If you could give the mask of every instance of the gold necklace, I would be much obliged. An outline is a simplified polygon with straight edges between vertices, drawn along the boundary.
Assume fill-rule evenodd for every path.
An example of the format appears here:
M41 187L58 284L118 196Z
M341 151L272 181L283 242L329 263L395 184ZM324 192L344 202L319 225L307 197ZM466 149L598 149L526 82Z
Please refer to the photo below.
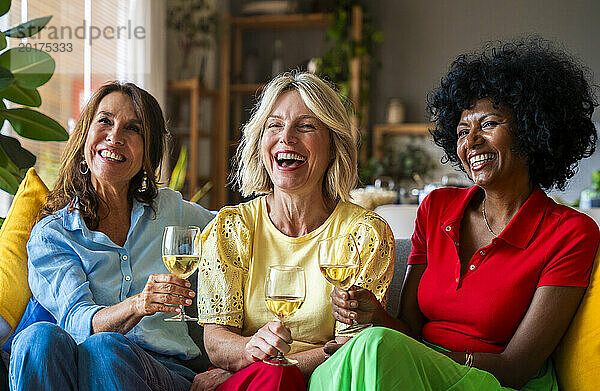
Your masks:
M482 211L483 219L485 223L487 228L491 234L495 236L495 237L499 235L495 234L490 225L486 216L485 205L485 197L483 201Z

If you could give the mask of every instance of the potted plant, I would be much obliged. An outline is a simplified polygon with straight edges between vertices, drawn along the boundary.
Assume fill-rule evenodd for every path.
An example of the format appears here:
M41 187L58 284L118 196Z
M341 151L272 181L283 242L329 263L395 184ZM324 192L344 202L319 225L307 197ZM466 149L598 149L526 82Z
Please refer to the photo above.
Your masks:
M55 63L51 56L45 52L31 47L19 47L7 49L7 38L19 38L31 37L44 28L52 17L48 16L31 20L4 31L0 32L0 120L3 125L7 120L16 133L23 137L40 141L65 141L69 138L67 131L55 120L37 111L26 107L8 108L6 103L9 101L23 106L36 107L41 106L41 98L37 88L45 84L54 73ZM0 134L0 189L11 194L15 194L28 169L35 164L36 158L32 153L23 148L16 138ZM11 0L0 0L0 16L4 15L10 10ZM4 221L0 218L0 224Z
M217 15L206 0L176 0L168 2L167 9L167 26L177 32L179 46L183 53L179 78L183 79L188 78L202 76L204 72L206 65L207 50L213 46L215 37L217 22ZM190 64L192 49L199 48L204 51L200 64Z

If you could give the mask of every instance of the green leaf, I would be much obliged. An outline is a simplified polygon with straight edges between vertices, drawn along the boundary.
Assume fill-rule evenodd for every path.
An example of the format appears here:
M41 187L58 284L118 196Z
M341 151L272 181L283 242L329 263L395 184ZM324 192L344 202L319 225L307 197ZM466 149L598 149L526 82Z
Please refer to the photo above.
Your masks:
M5 220L4 218L0 218L0 227L1 227Z
M21 146L20 142L16 139L8 136L0 135L0 166L7 168L9 165L9 159L15 166L15 168L21 170L30 168L36 163L36 156Z
M5 168L0 166L0 189L1 189L13 195L17 192L20 181L17 179L20 179L16 177Z
M9 10L11 6L11 0L0 0L0 16L2 16L6 14Z
M13 84L8 87L0 91L0 98L3 98L13 102L19 104L32 107L39 107L41 104L41 97L39 93L36 89L31 89L22 87L15 84Z
M14 77L12 73L7 69L1 66L0 67L0 90L8 87L14 83Z
M14 48L6 51L0 55L0 65L8 69L13 73L16 82L19 86L27 88L36 88L44 84L49 80L53 73L55 68L55 62L49 54L37 49L27 49L30 51L18 51L23 48Z
M4 50L7 46L7 41L5 36L1 31L0 34L0 50Z
M186 173L187 169L187 147L184 143L181 148L179 156L176 164L172 172L170 180L169 187L174 190L178 191L182 189L185 182Z
M53 16L47 16L30 20L17 26L5 31L4 34L5 35L12 38L21 38L30 37L36 34L45 27L52 17Z
M9 121L16 132L20 135L27 138L43 141L64 141L68 140L68 133L57 121L39 112L25 108L19 108L17 109L12 109L0 110L0 114Z

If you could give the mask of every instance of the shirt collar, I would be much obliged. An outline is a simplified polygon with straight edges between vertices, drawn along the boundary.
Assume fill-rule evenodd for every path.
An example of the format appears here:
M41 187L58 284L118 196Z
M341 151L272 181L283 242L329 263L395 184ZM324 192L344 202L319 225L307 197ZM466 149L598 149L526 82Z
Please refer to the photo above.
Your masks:
M80 230L85 238L92 240L99 241L98 232L94 231L90 231L85 223L83 218L80 213L79 209L77 209L78 205L78 198L77 196L73 202L74 211L68 212L69 204L55 213L62 219L60 219L64 228L69 231L75 231ZM146 210L146 208L150 209L150 206L144 204L138 201L134 197L131 214L131 223L129 233L135 227Z
M541 221L547 209L550 199L540 188L536 187L507 226L498 237L513 246L524 249L529 244ZM465 209L475 194L480 190L480 186L473 186L458 194L454 201L444 213L445 217L442 221L441 229L445 229L453 238L456 241Z

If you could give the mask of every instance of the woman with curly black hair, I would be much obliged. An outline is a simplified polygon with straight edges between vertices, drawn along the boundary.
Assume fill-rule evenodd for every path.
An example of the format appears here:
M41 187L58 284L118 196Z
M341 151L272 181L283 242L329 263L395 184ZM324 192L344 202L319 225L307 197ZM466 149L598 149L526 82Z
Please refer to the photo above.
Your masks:
M528 390L557 390L558 385L550 356L565 332L587 287L600 236L596 223L588 217L568 207L556 204L542 191L554 188L562 189L575 172L579 160L594 153L597 134L591 118L596 102L583 68L571 57L540 38L487 46L479 53L459 56L428 100L428 109L435 125L431 132L435 143L444 149L446 161L459 166L476 184L468 189L446 188L433 191L419 207L398 318L391 318L367 291L332 292L332 306L335 319L348 324L353 319L386 327L375 327L356 336L316 370L311 381L311 389L495 390L524 387ZM330 344L325 350L333 351L340 345Z

